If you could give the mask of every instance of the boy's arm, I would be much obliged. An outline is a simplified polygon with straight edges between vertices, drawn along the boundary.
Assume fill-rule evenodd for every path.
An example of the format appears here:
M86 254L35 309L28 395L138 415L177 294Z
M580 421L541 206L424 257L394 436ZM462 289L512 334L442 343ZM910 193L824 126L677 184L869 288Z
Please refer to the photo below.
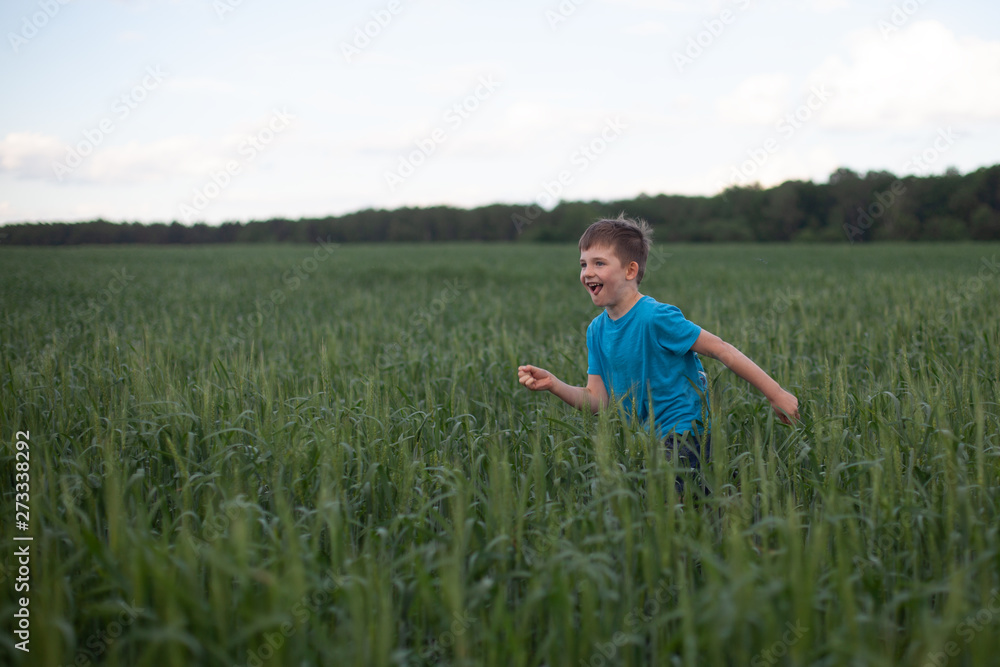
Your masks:
M772 378L739 350L712 333L703 329L691 349L699 354L719 360L732 371L758 389L769 401L772 407L784 423L791 423L790 418L798 420L798 400L794 395L784 389Z
M527 388L536 391L549 391L573 407L579 409L586 407L595 413L602 407L609 403L609 398L603 382L599 375L588 375L588 381L587 386L583 387L569 385L559 379L547 370L529 365L524 365L518 367L518 374L519 382Z

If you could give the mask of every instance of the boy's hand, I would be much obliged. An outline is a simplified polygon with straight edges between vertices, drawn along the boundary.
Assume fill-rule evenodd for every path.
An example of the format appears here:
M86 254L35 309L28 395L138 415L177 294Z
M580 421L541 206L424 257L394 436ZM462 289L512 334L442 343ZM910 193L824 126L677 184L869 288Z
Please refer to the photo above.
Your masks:
M782 389L778 396L773 399L769 399L771 405L782 422L786 424L792 424L792 419L799 420L798 405L798 401L796 397L786 390Z
M555 377L547 370L529 365L523 365L518 367L518 381L527 388L534 391L540 391L551 390L555 382Z

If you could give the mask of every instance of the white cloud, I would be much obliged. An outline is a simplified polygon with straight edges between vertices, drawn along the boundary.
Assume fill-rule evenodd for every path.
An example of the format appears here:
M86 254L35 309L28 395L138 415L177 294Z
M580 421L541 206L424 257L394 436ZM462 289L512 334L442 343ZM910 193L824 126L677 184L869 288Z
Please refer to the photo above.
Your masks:
M776 122L786 110L788 104L789 76L779 73L754 75L740 83L732 93L720 97L716 102L716 109L722 120L730 123L755 125L762 124L770 125Z
M1000 119L1000 86L995 85L1000 78L1000 41L988 41L973 37L960 37L937 21L921 21L889 32L884 36L874 27L854 36L847 62L836 56L829 57L808 76L811 83L828 85L835 93L820 121L824 126L855 129L876 128L912 128L936 123Z
M826 146L818 146L802 152L792 148L780 151L772 156L762 167L759 176L760 181L764 187L772 187L788 180L812 180L818 182L826 179L831 172L841 165L836 156L835 152Z
M134 141L123 145L111 146L96 154L81 167L80 179L102 183L135 183L165 180L177 177L202 175L225 160L225 154L219 145L213 146L200 137L189 135L170 137L159 141L143 144Z
M0 141L0 170L12 172L20 178L49 178L53 176L53 162L63 158L66 152L66 146L55 137L31 132L17 132L9 134Z
M178 177L206 174L209 169L216 168L227 159L238 159L236 147L245 136L231 135L221 140L207 141L203 137L192 135L180 135L148 143L131 142L121 145L95 147L83 140L73 147L55 137L33 133L12 133L0 142L0 170L11 172L18 178L56 181L113 184L129 184L163 180Z
M286 129L279 130L270 124L275 115L251 121L243 121L230 128L227 134L207 137L193 134L174 135L157 141L114 144L103 138L95 142L84 133L84 139L72 144L66 143L54 136L28 132L12 133L0 141L0 172L9 172L18 178L90 184L130 184L160 181L193 176L206 177L211 169L220 169L227 161L248 162L259 152L270 152L268 145L271 141L284 142ZM284 112L294 128L295 115ZM267 132L271 139L265 139L261 132ZM255 145L247 143L254 137ZM95 130L92 134L104 137Z
M755 182L759 183L764 187L772 187L789 180L812 180L816 182L824 181L831 172L841 165L836 153L830 147L822 145L803 151L790 147L785 147L773 154L769 155L759 164L746 155L742 161L725 166L712 169L703 176L693 175L683 184L687 191L714 194L732 185L748 185Z

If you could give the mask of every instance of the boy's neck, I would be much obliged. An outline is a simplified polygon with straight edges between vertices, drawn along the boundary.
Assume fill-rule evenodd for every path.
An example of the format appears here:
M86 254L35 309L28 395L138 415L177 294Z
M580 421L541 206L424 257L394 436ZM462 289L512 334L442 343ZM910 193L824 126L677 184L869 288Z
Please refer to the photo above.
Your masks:
M644 296L637 290L630 296L626 296L620 303L606 307L606 312L612 320L618 320L630 311L633 306Z

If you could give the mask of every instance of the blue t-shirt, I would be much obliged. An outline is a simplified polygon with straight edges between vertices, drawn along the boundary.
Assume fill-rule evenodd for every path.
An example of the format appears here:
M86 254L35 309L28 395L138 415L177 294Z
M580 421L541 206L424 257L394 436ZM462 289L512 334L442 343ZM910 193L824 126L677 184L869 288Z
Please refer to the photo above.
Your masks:
M605 310L587 328L588 374L600 376L610 396L623 398L623 409L630 415L633 404L641 421L648 425L650 389L655 416L654 421L661 437L673 432L680 434L694 430L701 436L708 431L707 419L708 411L707 378L697 354L690 349L701 333L701 327L685 319L678 307L658 302L650 296L644 296L619 320L612 320Z

